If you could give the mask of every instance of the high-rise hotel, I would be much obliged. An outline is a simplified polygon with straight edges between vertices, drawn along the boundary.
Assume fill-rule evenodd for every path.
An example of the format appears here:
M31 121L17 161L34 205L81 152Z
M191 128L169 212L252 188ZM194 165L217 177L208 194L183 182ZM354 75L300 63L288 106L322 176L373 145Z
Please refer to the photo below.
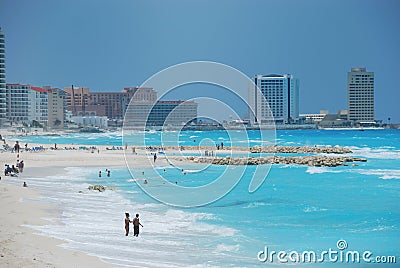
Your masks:
M368 124L369 123L375 123L374 108L374 72L367 72L365 68L352 68L350 73L348 71L348 119L354 123Z
M0 125L1 127L4 123L6 118L6 86L5 55L5 37L3 32L1 28L0 29Z
M269 75L258 75L254 77L254 83L256 87L252 86L249 89L249 104L254 113L249 116L252 123L263 124L270 123L272 119L275 124L289 124L298 122L299 118L299 80L292 75L288 74L280 75L273 74ZM259 88L264 97L260 96L258 93L257 87Z

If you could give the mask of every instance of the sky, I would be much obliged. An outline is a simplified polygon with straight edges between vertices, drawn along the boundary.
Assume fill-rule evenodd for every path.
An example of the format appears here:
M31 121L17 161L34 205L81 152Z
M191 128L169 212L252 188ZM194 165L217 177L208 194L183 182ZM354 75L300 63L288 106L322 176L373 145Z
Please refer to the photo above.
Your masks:
M176 64L193 61L209 61L222 63L233 67L251 78L256 74L289 73L300 79L300 113L318 113L322 108L334 113L347 107L347 72L356 67L364 67L375 73L375 117L386 122L389 116L392 122L400 122L400 84L398 78L400 67L400 0L233 0L229 1L199 0L149 0L145 1L125 0L68 0L0 0L0 26L6 36L6 83L20 83L41 86L48 85L61 88L73 86L89 87L93 91L119 91L128 86L139 86L155 73ZM218 95L215 86L193 87L211 96ZM238 110L244 108L237 103ZM171 94L175 99L181 96ZM219 107L209 107L217 111Z

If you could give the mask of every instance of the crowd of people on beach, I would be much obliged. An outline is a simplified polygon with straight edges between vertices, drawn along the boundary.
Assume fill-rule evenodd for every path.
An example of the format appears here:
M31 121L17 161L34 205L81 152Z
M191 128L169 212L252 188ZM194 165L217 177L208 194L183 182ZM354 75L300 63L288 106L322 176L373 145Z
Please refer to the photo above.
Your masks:
M17 160L15 165L5 164L5 168L4 173L5 176L11 176L15 177L18 176L19 173L23 173L24 167L25 165L23 160L19 161L20 151L21 149L18 141L16 141L12 151L14 154L14 152L17 153Z
M20 160L20 152L24 150L24 149L21 148L19 141L16 141L13 147L10 147L6 142L4 138L0 135L0 139L4 142L3 146L3 150L8 150L12 152L10 153L16 153L16 164L11 164L11 165L7 163L3 166L5 166L4 173L5 176L16 177L24 171L25 164L23 160ZM28 151L28 144L25 144L25 152L26 151ZM27 187L27 183L23 181L23 187ZM1 177L0 175L0 179L1 181Z

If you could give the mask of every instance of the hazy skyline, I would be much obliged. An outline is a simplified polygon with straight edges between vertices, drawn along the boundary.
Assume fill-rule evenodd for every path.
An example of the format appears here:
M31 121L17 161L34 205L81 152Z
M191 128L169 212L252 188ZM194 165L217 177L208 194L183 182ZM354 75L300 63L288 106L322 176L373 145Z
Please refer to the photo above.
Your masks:
M200 60L218 62L232 66L250 77L257 74L290 73L300 79L300 113L318 113L322 108L334 113L340 109L347 109L347 72L354 67L366 67L368 71L375 71L375 118L386 121L389 116L392 122L400 122L398 73L400 69L400 35L398 30L400 2L395 0L320 1L316 0L234 1L114 1L97 0L73 1L48 0L26 1L0 0L0 26L6 36L6 83L24 83L40 86L47 85L63 88L73 85L90 88L94 91L121 91L124 87L140 85L153 74L172 65L184 62ZM205 86L204 90L212 94L213 88Z

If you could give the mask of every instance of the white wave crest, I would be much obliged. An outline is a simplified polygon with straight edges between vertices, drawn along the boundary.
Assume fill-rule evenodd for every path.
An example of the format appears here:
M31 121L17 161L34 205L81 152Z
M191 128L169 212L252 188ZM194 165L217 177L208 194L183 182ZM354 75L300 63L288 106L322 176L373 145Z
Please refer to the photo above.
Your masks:
M372 148L368 148L370 147L362 148L353 146L349 148L354 152L350 155L360 156L368 158L379 159L400 159L400 150L394 150L390 148L386 147Z
M374 175L379 176L380 179L400 179L400 170L394 169L334 169L326 167L308 167L306 172L310 174L334 173L341 173L345 172L352 173L356 173L366 175Z
M238 252L240 248L240 244L239 246L238 244L234 245L218 244L216 248L216 252Z
M385 179L400 179L400 170L382 169L378 169L374 170L363 170L359 171L360 174L369 175L376 175L380 177L378 178Z

